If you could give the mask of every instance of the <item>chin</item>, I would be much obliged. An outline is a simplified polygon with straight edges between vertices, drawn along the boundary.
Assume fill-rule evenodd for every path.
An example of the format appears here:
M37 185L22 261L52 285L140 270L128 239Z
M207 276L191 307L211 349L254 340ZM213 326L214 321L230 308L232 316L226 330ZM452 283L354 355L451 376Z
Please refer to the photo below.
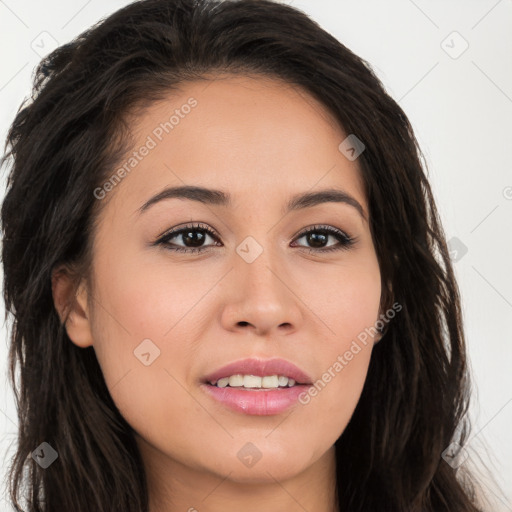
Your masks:
M310 457L302 444L301 452L277 444L273 446L267 438L265 448L260 443L261 449L256 449L257 441L253 445L248 443L241 443L242 448L237 447L226 452L223 457L220 453L216 458L215 471L225 476L229 474L229 479L234 482L251 484L262 483L273 483L277 480L282 481L293 477L305 470L311 463L312 453Z
M240 467L235 466L231 463L226 465L226 472L221 473L224 475L229 475L229 480L241 484L275 484L276 480L280 482L285 481L296 476L306 469L306 464L295 464L289 460L279 460L269 458L265 463L262 459L251 468L243 467L240 463Z

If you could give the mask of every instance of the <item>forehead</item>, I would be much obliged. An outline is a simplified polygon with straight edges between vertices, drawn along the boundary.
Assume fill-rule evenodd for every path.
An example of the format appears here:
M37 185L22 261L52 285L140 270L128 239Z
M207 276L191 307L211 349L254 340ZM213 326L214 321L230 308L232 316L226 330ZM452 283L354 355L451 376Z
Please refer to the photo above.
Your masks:
M153 103L131 120L130 128L135 142L132 149L118 167L124 167L123 179L112 193L131 207L138 208L150 197L166 186L187 185L229 190L233 205L259 200L282 203L298 193L317 188L339 187L354 196L361 204L365 202L362 179L357 163L346 158L337 148L347 136L326 107L298 86L265 77L221 75L210 79L183 83L163 100Z

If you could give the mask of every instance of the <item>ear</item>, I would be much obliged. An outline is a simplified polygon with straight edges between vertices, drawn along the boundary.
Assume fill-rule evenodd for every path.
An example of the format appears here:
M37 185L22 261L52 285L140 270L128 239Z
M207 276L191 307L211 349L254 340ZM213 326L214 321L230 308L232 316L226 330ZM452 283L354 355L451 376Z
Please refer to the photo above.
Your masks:
M380 342L382 338L383 338L387 331L389 326L387 322L382 329L381 329L377 327L377 333L374 338L374 345L375 345ZM377 321L381 320L382 314L377 318L376 322L377 324Z
M374 338L374 345L380 342L386 333L388 329L389 325L387 323L382 330L378 330L378 332ZM393 288L391 280L388 279L387 282L386 290L390 297L391 297L390 304L394 304ZM376 321L380 320L382 313L379 307L379 316ZM395 260L398 259L395 253ZM387 316L387 312L385 312L384 315ZM388 322L389 324L389 319Z
M383 337L385 332L380 332L380 330L376 336L375 336L373 341L374 345L375 345L381 341L382 337Z
M89 317L87 298L87 290L85 279L81 279L78 288L75 294L75 281L72 276L67 267L62 266L52 271L52 292L55 307L61 321L65 326L66 331L71 341L76 345L83 348L93 345L92 332Z

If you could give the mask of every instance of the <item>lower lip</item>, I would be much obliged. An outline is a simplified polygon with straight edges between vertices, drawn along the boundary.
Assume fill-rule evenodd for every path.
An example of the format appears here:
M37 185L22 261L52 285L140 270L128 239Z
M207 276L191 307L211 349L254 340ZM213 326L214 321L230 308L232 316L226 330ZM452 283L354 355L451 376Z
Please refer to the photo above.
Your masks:
M274 415L282 413L297 402L301 394L307 391L309 385L297 385L288 388L266 389L252 389L244 390L227 387L221 388L208 384L202 384L201 387L214 399L232 410L251 415Z

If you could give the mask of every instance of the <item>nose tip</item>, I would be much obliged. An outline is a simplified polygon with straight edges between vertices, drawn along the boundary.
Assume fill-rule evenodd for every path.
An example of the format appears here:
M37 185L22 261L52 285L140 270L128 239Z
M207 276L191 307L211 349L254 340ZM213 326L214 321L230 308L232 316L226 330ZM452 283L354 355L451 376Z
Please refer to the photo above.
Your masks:
M277 329L280 335L289 333L298 327L302 319L300 304L300 293L294 292L293 276L288 272L285 264L280 267L276 252L272 250L264 250L257 258L249 263L242 256L238 259L228 279L229 285L223 287L227 293L222 319L225 329L250 331L261 336L265 336Z

